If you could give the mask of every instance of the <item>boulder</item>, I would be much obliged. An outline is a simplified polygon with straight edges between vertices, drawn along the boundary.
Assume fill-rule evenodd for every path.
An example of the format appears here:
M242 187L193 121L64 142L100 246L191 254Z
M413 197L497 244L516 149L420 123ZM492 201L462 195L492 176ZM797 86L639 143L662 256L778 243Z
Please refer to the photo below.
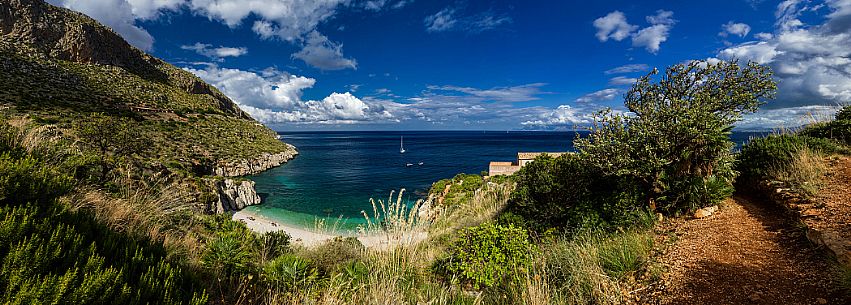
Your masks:
M261 203L261 199L254 188L255 182L248 180L239 181L232 179L223 179L215 183L218 195L218 199L215 203L214 207L215 213L221 214L230 211L237 211L249 206Z
M699 209L694 213L694 217L699 219L701 218L705 218L710 216L718 210L718 206L709 206L711 207L707 207L700 209Z

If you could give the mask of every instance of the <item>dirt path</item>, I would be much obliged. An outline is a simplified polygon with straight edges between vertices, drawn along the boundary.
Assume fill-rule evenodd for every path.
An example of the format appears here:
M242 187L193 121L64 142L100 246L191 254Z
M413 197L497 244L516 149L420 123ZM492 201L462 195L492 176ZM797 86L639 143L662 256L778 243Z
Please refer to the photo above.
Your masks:
M704 219L674 220L661 226L657 243L669 245L655 259L663 264L665 270L661 279L643 290L640 303L647 304L851 304L851 300L838 282L838 274L834 265L819 249L815 249L795 226L785 219L782 213L770 210L746 198L734 197L724 202L720 211Z
M851 157L845 156L832 156L825 161L828 167L823 180L824 184L820 189L817 196L813 200L813 207L803 212L807 225L832 236L842 241L851 241ZM846 251L851 251L851 245L846 245Z

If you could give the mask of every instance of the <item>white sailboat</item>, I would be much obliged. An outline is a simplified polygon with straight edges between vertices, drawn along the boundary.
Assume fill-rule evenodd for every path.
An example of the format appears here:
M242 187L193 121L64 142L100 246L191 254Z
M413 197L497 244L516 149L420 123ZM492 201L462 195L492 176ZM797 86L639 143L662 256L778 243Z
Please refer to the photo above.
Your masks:
M403 146L403 136L401 136L400 139L400 153L402 154L406 152L406 151Z

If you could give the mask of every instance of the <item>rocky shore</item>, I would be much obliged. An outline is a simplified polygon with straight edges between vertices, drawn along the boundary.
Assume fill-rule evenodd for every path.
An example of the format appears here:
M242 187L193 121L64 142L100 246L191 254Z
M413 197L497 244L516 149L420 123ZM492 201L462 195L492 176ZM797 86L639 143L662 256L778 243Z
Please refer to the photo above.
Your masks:
M255 189L255 182L248 180L241 180L229 178L222 179L210 179L211 188L217 192L217 200L209 207L209 211L219 214L232 211L238 211L243 209L248 206L260 204L261 200ZM264 153L254 159L245 159L227 162L222 162L213 169L213 175L223 177L235 177L256 174L285 163L297 155L298 153L294 146L287 144L288 150L274 154L268 153Z
M281 152L272 154L268 153L264 153L253 159L245 159L223 162L221 162L213 168L213 176L234 177L256 174L269 169L280 165L295 157L298 153L294 146L288 144L288 150Z

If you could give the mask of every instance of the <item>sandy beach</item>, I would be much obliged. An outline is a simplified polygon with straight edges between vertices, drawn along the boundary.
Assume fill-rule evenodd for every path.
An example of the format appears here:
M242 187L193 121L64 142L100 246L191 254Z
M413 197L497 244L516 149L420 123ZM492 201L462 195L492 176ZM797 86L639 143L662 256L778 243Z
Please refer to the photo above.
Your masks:
M285 231L290 235L293 243L299 243L308 247L318 245L325 241L338 236L355 236L365 246L372 249L385 250L399 245L408 244L413 244L423 240L427 237L427 232L417 232L401 237L393 236L381 232L366 234L334 234L330 232L320 232L274 221L256 213L243 210L235 212L232 216L232 220L244 222L248 228L258 233L264 233L274 231Z

